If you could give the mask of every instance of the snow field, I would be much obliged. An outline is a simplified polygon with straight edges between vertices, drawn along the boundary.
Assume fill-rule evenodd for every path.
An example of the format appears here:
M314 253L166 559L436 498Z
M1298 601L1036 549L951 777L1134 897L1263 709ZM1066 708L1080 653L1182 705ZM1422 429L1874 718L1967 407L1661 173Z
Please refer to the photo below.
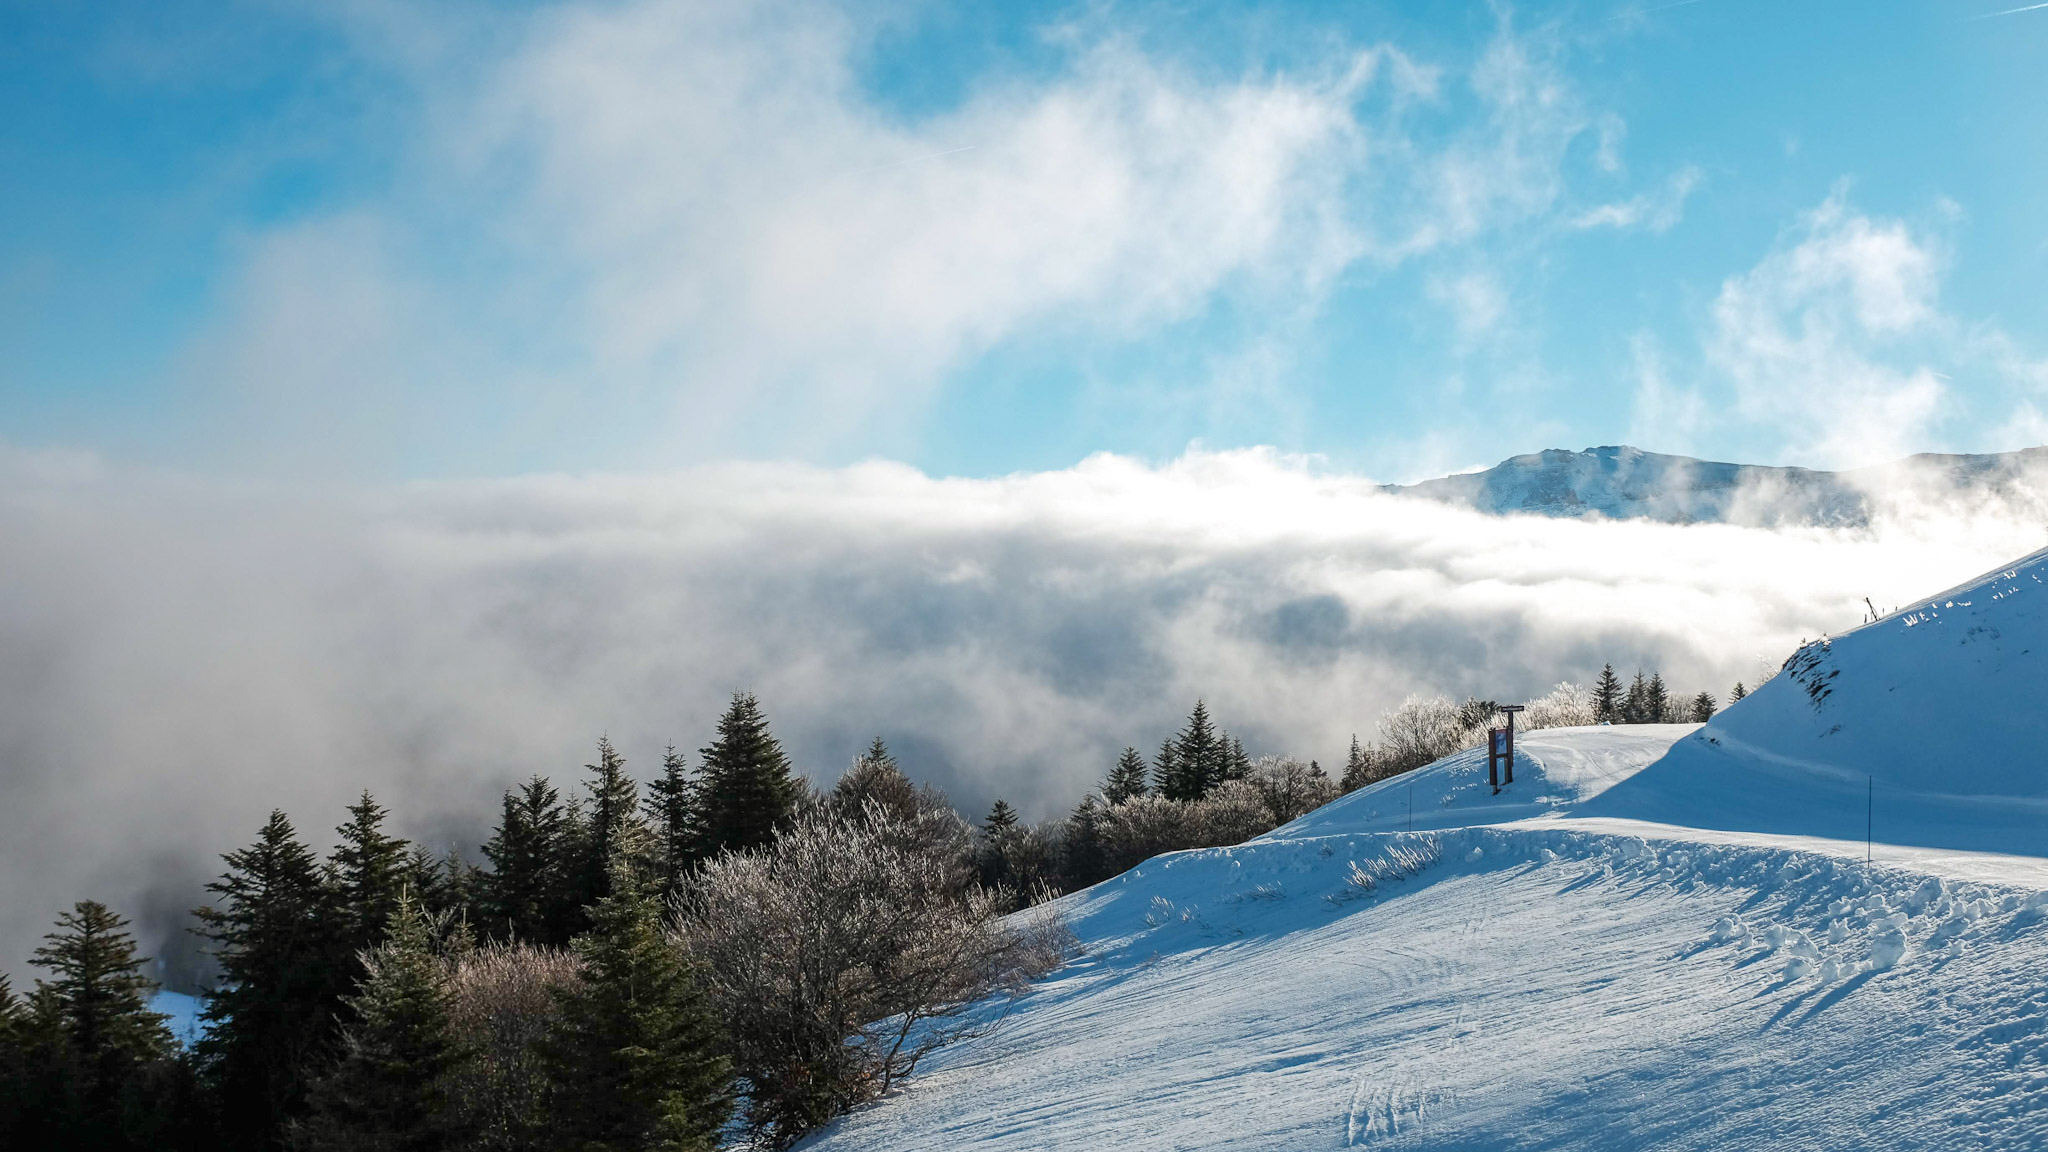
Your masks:
M1793 849L1690 842L1522 826L1306 837L1170 855L1062 902L1087 954L1025 997L995 1034L938 1055L902 1095L852 1115L810 1148L1458 1148L2035 1147L2048 1140L2048 988L2021 976L2048 961L2047 895Z

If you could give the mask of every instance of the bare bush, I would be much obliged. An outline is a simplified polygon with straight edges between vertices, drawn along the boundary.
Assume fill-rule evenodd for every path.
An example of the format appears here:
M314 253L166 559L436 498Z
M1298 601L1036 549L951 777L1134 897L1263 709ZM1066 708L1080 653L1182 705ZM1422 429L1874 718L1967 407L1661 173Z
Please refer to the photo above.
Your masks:
M534 1148L548 1104L546 1078L536 1047L558 1012L554 990L568 986L580 979L575 958L565 951L517 944L486 944L450 960L451 1022L460 1045L471 1057L451 1076L451 1105L463 1113L479 1134L478 1147L495 1151Z
M1192 829L1199 840L1195 846L1217 846L1237 844L1276 827L1277 822L1260 788L1250 780L1226 780L1201 799L1190 804Z
M1250 780L1260 793L1276 824L1285 824L1335 799L1340 794L1337 785L1321 770L1292 757L1264 756L1253 762Z
M1376 853L1363 861L1351 861L1344 888L1329 897L1332 902L1341 903L1371 895L1387 884L1416 875L1441 860L1441 843L1434 839L1387 843Z
M1143 795L1106 807L1100 819L1100 835L1109 866L1116 872L1124 871L1160 853L1202 846L1192 805L1154 795Z
M1043 920L1024 920L1021 928L1002 921L997 895L956 884L956 862L919 848L922 837L879 804L866 804L859 819L806 816L770 846L749 854L726 854L707 863L677 902L679 941L702 967L708 992L723 1016L746 1095L746 1119L756 1137L783 1147L850 1106L883 1094L933 1049L981 1030L990 1018L967 1011L977 1000L1046 970L1065 949Z

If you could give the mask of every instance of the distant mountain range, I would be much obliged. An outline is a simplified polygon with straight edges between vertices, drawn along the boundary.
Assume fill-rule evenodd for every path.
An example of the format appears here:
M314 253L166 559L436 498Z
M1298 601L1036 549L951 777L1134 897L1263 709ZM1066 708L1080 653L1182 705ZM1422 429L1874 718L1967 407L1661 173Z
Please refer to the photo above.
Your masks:
M2048 446L1984 455L1919 454L1889 464L1839 472L1718 462L1648 452L1629 446L1603 446L1576 452L1556 448L1513 457L1490 469L1383 488L1394 494L1428 498L1496 514L1531 513L1557 517L1598 517L1684 523L1735 523L1768 526L1855 526L1869 522L1877 502L1891 495L1941 499L1962 495L2042 497L2048 490Z

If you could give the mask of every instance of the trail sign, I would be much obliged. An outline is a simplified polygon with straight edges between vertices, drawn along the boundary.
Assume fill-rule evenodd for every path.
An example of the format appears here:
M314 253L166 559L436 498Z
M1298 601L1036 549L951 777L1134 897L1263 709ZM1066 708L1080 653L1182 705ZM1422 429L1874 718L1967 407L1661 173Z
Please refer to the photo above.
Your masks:
M1525 705L1500 705L1497 709L1506 715L1506 726L1489 729L1489 781L1496 795L1502 787L1513 783L1514 749L1514 718L1516 713L1525 710Z

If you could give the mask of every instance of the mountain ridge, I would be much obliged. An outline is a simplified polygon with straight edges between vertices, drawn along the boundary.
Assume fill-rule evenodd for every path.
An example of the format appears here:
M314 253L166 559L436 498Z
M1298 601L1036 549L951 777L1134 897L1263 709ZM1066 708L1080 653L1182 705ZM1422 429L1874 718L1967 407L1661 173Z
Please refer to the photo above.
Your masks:
M2038 496L2048 489L2048 446L1988 454L1921 453L1888 463L1841 472L1791 466L1751 465L1650 452L1627 445L1608 445L1573 451L1555 448L1514 456L1489 469L1380 488L1393 495L1433 499L1493 514L1529 513L1564 518L1645 519L1669 523L1727 523L1766 527L1852 527L1868 525L1885 497L1903 495L1937 499L1971 495Z

